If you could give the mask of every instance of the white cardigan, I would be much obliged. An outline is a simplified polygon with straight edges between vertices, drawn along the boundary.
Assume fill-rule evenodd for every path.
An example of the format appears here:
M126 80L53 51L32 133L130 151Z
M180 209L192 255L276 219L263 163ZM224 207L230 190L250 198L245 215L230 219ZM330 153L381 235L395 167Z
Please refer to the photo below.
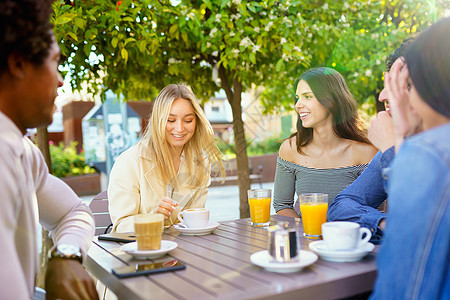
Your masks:
M110 175L108 188L109 210L113 226L113 232L134 232L133 215L152 212L161 198L166 195L166 187L156 177L154 168L155 164L153 158L147 149L139 146L139 144L133 146L121 154L117 159L111 171ZM182 187L174 189L171 199L179 203L168 220L164 221L166 226L173 224L178 223L177 214L182 210L189 208L197 208L205 206L207 195L207 188L210 183L210 176L199 188L193 189L183 183L188 181L190 176L187 171L186 163L182 159L177 178Z

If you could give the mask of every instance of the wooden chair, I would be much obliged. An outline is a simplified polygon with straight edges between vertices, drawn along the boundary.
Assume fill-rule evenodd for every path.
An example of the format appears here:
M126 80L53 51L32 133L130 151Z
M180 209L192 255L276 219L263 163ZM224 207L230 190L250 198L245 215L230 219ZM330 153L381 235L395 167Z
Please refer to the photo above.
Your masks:
M237 167L235 159L231 160L226 165L226 172L225 181L222 185L237 185L238 183ZM255 182L259 183L261 190L263 187L262 180L262 176L263 166L259 165L257 170L254 169L250 160L249 161L249 173L250 184ZM223 179L215 175L218 175L214 173L211 177L211 187L216 186L222 186L221 180Z
M96 195L91 202L89 206L93 214L95 222L95 235L101 235L99 234L109 233L112 229L112 222L109 213L108 206L108 202L107 191L103 191Z

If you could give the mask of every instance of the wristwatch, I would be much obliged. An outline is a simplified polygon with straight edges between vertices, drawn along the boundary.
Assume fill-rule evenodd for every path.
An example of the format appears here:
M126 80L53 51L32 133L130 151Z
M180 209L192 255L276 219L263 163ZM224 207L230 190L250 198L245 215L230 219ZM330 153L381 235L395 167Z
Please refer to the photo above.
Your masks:
M81 264L82 262L82 255L79 246L72 244L68 244L62 243L64 244L59 244L52 247L49 252L49 259L55 258L74 259L78 260Z

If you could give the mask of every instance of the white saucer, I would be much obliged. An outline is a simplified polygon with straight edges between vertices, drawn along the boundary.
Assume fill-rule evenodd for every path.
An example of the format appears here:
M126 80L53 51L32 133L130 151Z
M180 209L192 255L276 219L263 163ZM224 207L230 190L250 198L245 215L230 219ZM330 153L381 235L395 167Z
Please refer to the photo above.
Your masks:
M138 251L137 248L137 242L133 242L125 244L119 248L121 249L119 250L123 251L137 259L155 259L163 256L168 252L177 248L178 244L174 241L162 240L161 243L161 248L157 250L144 250Z
M369 253L374 250L375 245L369 242L365 244L359 248L352 250L329 250L325 242L323 241L315 241L310 244L309 248L315 252L324 260L335 262L353 262L361 260L365 256Z
M218 222L210 221L207 227L201 228L187 228L180 224L176 224L172 226L183 235L205 235L209 234L216 229L220 225Z
M312 252L303 250L300 250L300 257L299 261L295 262L283 263L270 262L270 258L267 250L263 250L255 253L250 256L250 259L252 263L263 268L268 271L279 273L286 273L297 272L301 270L305 267L310 265L317 261L318 256Z

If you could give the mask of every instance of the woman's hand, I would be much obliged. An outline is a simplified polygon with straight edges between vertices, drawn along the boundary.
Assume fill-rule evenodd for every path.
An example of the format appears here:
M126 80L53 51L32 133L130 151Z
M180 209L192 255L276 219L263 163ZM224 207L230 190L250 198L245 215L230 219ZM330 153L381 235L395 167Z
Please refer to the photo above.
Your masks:
M409 73L406 65L403 61L403 57L399 57L392 66L390 72L386 72L384 82L388 95L394 125L396 150L397 151L405 138L420 131L421 125L421 120L410 104L409 95L410 83L408 83L408 79Z
M168 219L174 210L177 205L178 207L178 203L167 197L163 197L158 203L156 208L153 211L153 213L159 213L164 215L164 219Z

